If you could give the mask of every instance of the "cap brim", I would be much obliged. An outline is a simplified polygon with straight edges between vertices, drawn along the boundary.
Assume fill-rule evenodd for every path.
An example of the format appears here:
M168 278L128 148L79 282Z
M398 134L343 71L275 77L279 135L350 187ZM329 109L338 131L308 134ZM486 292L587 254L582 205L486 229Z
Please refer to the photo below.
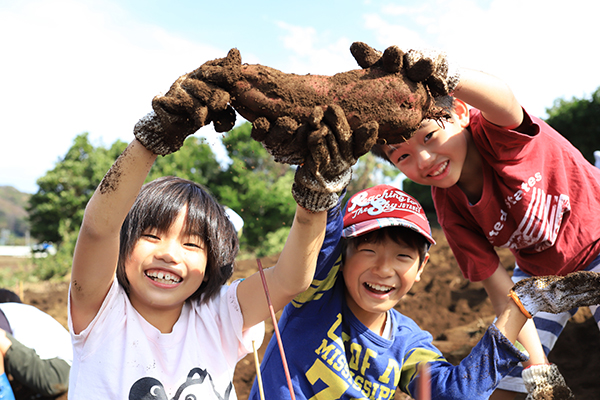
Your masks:
M436 243L433 237L415 224L404 219L396 218L378 218L351 225L343 229L342 233L342 237L347 238L357 237L378 229L396 226L408 228L414 230L422 235L432 244Z

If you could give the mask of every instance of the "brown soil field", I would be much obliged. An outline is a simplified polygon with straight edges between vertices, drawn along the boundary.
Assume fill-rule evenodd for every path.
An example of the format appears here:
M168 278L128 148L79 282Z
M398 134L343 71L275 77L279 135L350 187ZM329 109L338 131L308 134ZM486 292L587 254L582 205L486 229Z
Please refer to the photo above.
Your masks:
M431 332L438 347L450 362L457 363L465 357L493 319L492 307L481 284L468 282L461 274L442 232L438 229L433 229L437 244L431 248L431 257L420 282L416 284L396 308L404 314L412 318L423 328ZM558 366L577 399L596 399L600 391L600 333L588 309L584 307L571 319L549 357ZM68 281L22 284L22 296L25 303L31 304L50 314L66 327L67 321L67 299ZM240 400L246 400L255 374L254 356L250 354L239 362L234 377L234 384ZM256 259L237 261L234 278L245 277L257 271ZM272 321L267 321L267 335L263 345L258 351L260 360L273 331ZM266 269L277 261L277 255L260 259ZM504 265L512 265L512 255L506 251L500 251ZM15 262L5 258L0 258L0 268L14 267ZM395 398L403 400L410 398L399 393Z

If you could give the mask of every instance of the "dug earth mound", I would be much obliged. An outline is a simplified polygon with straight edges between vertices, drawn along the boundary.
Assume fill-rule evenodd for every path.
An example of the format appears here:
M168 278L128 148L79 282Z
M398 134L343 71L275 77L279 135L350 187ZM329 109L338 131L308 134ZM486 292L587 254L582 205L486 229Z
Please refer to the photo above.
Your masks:
M468 282L462 276L441 230L434 228L434 237L437 243L431 250L431 257L420 282L418 282L397 307L400 312L412 318L423 328L431 332L438 347L450 362L457 363L465 357L493 319L492 307L481 284ZM588 309L583 308L571 319L550 355L550 360L556 363L576 397L581 400L597 399L600 392L600 333ZM68 282L25 284L23 288L23 298L26 303L34 305L53 316L63 325L67 325L67 308ZM239 400L246 400L255 376L254 358L251 353L239 362L234 377L234 383ZM257 271L256 259L237 261L234 278L245 277ZM260 360L273 331L272 323L267 321L267 334L264 344L258 351ZM277 261L277 255L260 259L264 268L272 266ZM504 265L512 265L512 256L509 252L500 251ZM394 399L406 400L410 398L399 392ZM9 263L3 262L0 268L10 267ZM524 395L518 399L526 399Z

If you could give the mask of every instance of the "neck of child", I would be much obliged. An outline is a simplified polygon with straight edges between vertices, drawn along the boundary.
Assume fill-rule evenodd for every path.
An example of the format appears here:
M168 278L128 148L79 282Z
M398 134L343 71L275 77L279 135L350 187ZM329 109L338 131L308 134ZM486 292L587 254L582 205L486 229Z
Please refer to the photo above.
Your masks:
M458 180L457 184L466 196L471 204L477 203L481 198L483 190L483 185L482 160L481 155L475 144L471 134L467 129L465 136L467 147L467 152L459 180Z
M179 319L183 307L183 303L178 306L166 308L167 307L155 307L151 305L137 304L132 301L132 305L136 310L146 321L157 329L163 334L171 333L175 324Z
M350 295L346 292L346 301L349 308L357 319L370 330L379 335L382 336L384 330L387 317L387 311L379 312L374 312L365 310L358 305Z

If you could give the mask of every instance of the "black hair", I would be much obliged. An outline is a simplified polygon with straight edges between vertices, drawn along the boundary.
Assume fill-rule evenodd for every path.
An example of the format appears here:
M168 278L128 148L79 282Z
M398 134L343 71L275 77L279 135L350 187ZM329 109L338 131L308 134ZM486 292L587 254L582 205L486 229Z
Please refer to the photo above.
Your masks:
M455 108L454 97L448 95L436 97L435 101L436 107L442 109L446 116L445 119L451 119ZM383 150L383 146L388 143L379 143L379 140L371 147L370 151L373 155L386 161L392 165L395 165L389 158L385 151ZM414 133L413 131L405 140L410 139Z
M417 250L419 254L419 265L422 265L431 243L420 233L412 229L400 226L393 226L378 229L356 237L348 238L342 238L341 244L342 262L345 262L346 252L348 248L356 249L361 243L379 243L388 237L396 243L404 242L409 246Z
M184 228L187 234L199 236L203 240L207 254L207 263L205 271L205 280L189 299L196 299L202 296L201 302L206 302L216 295L220 289L232 275L234 262L238 249L238 238L234 228L223 208L202 185L177 177L170 176L159 178L144 185L127 216L121 228L119 257L117 269L117 280L128 294L131 287L126 275L125 263L143 233L149 229L155 229L159 232L166 232L183 209L187 206Z
M6 289L0 289L0 303L10 303L8 302L15 303L22 303L22 302L19 296L14 292L10 290Z

